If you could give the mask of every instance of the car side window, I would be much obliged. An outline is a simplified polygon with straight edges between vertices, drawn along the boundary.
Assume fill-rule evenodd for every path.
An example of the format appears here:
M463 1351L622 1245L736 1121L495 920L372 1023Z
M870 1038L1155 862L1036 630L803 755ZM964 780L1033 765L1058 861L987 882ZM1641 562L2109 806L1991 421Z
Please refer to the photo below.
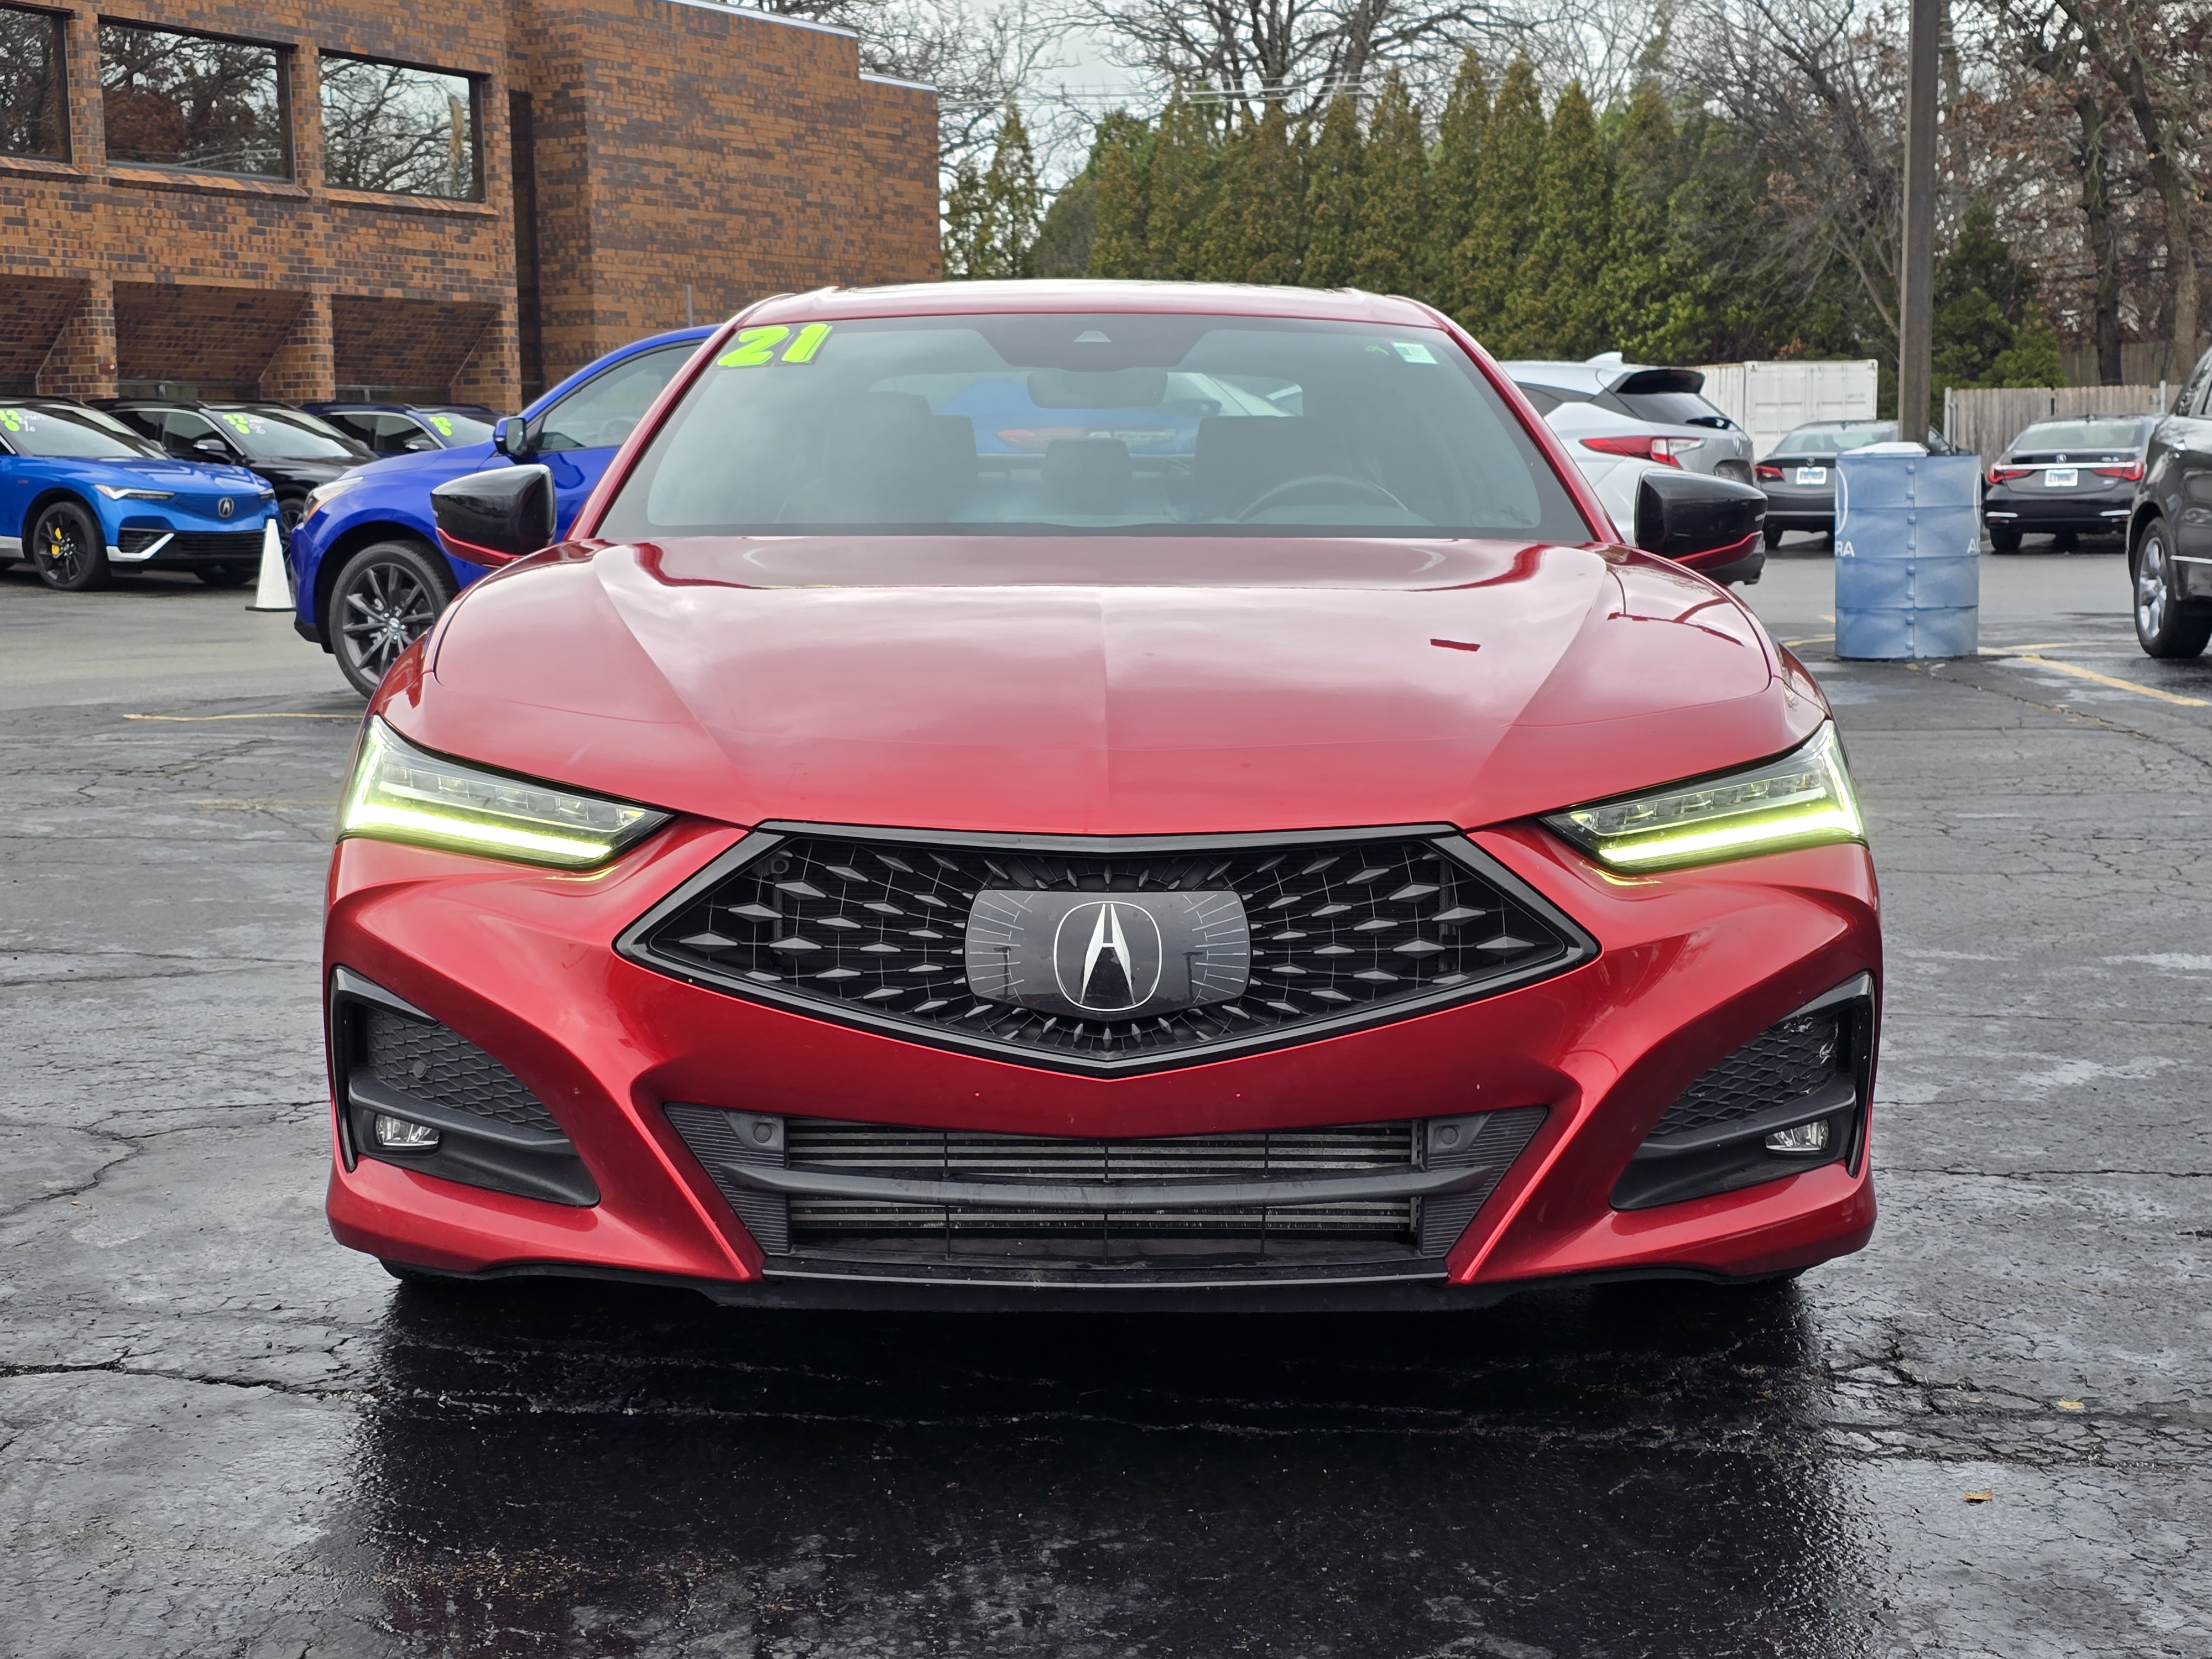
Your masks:
M544 416L535 447L543 452L609 447L620 444L635 428L654 400L692 354L696 345L688 343L646 352L617 364L567 396Z
M349 438L368 444L373 448L376 447L376 416L352 411L329 411L319 417L335 427Z
M164 447L171 454L186 459L210 459L194 447L203 438L221 438L213 423L197 413L186 410L163 411L161 438ZM232 447L226 441L225 448L227 453Z
M384 414L375 416L375 429L369 441L379 455L413 453L436 448L438 445L413 417L397 414Z
M2172 412L2179 416L2204 416L2207 412L2207 393L2212 387L2212 351L2208 351L2197 366L2178 396L2172 407Z

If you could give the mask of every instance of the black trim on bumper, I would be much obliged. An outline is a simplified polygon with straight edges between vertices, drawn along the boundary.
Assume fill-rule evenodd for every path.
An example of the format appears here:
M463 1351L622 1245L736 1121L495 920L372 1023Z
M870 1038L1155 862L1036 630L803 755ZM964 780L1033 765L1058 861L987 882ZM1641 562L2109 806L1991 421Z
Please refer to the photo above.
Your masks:
M443 1030L434 1018L349 969L332 969L329 996L330 1047L334 1098L340 1103L339 1128L343 1156L349 1170L363 1157L465 1185L574 1207L596 1206L600 1194L587 1169L566 1134L532 1127L443 1103L377 1077L368 1064L368 1012L373 1008L428 1028ZM373 1123L379 1115L436 1130L437 1145L420 1151L379 1146Z

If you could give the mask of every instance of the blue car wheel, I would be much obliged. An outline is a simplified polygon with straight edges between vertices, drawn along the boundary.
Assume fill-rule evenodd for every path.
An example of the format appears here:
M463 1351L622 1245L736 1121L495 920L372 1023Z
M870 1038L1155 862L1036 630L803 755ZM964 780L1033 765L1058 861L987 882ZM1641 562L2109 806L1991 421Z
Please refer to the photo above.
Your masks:
M50 588L65 592L89 591L106 586L112 572L97 524L85 509L73 501L54 501L39 515L27 550L42 581Z
M394 660L433 624L458 590L444 560L413 542L393 540L373 544L348 560L332 587L329 612L333 652L346 678L364 697L373 696Z

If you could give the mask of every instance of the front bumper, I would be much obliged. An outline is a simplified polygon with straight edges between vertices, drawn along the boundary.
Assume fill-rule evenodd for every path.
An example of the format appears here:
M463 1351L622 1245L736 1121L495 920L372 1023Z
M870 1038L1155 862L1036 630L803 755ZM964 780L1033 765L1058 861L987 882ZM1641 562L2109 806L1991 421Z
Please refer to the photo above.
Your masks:
M1784 1273L1861 1247L1875 1221L1863 1098L1871 1095L1870 1044L1850 1146L1834 1160L1682 1201L1617 1209L1625 1174L1662 1115L1716 1062L1819 997L1880 969L1872 865L1859 846L1818 848L1632 881L1604 875L1540 830L1521 827L1475 836L1480 848L1598 940L1601 954L1557 975L1477 1000L1290 1046L1135 1076L1080 1075L906 1040L685 983L624 959L613 944L631 923L734 844L734 830L679 823L604 871L569 876L359 839L341 842L332 861L326 945L329 979L356 975L495 1057L550 1113L584 1183L562 1200L443 1179L404 1160L361 1155L358 1113L337 1115L327 1212L339 1242L417 1268L469 1274L563 1273L684 1284L730 1303L856 1306L1460 1307L1477 1305L1539 1280L1652 1274L1741 1278ZM749 1191L679 1126L687 1109L732 1123L818 1121L1113 1143L1490 1115L1530 1129L1432 1255L1411 1249L1389 1262L1307 1249L1256 1265L963 1258L951 1268L908 1250L869 1266L775 1251L774 1217L739 1219Z

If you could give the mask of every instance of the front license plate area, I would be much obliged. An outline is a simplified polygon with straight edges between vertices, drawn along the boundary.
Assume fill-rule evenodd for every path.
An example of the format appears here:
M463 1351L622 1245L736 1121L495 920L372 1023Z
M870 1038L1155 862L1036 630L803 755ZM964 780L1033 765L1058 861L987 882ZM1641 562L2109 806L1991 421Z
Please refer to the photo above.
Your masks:
M2076 485L2078 479L2078 469L2071 467L2051 467L2045 471L2045 487L2051 489L2070 489Z
M1800 485L1820 485L1827 483L1827 470L1824 467L1801 467L1796 470L1796 482Z

